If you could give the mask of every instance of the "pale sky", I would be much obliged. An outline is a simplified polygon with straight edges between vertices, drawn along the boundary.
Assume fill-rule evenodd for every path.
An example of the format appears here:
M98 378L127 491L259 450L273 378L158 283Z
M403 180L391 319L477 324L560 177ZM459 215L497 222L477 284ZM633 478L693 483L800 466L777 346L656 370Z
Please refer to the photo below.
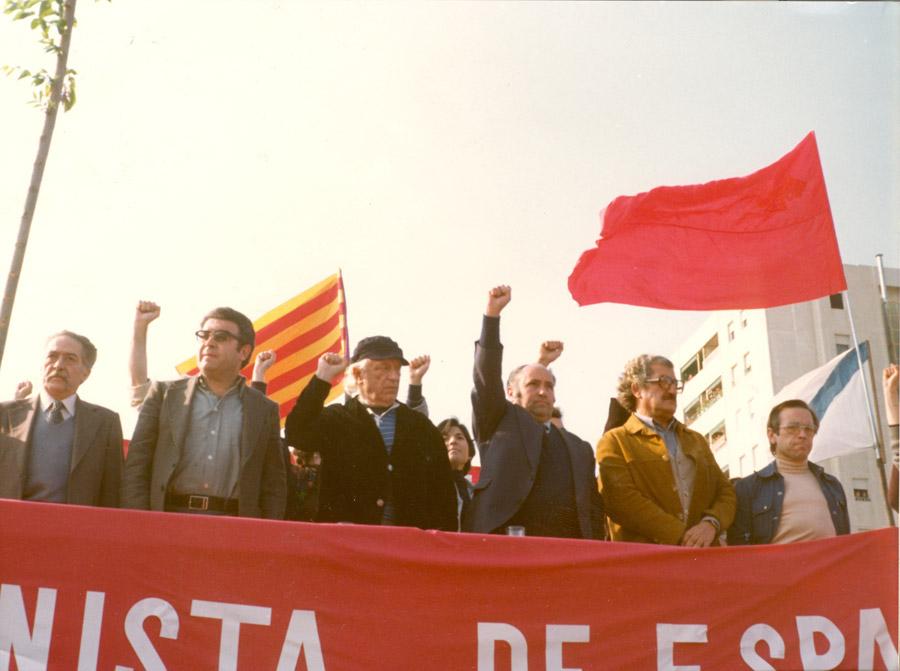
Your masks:
M80 2L69 62L78 73L78 104L58 119L0 375L0 397L11 398L18 379L38 380L45 336L63 327L87 334L100 348L98 363L80 395L121 412L127 433L135 418L127 403L127 352L134 304L140 297L158 301L164 313L151 327L150 372L153 378L175 378L174 365L195 352L193 334L204 311L225 303L255 318L341 267L345 276L351 341L381 332L398 340L408 357L427 352L435 359L424 388L435 422L451 414L470 421L471 357L489 287L512 284L513 300L502 318L506 370L534 358L540 340L561 338L567 346L555 369L566 426L594 444L605 422L607 404L624 361L644 351L669 354L706 316L607 304L578 308L565 285L581 252L593 246L600 229L599 213L613 198L663 185L689 184L750 173L774 161L815 129L844 263L871 264L880 251L890 267L900 263L900 5L874 3L633 3L315 4L253 0ZM25 84L0 78L0 269L8 269L42 121ZM26 25L1 16L0 63L53 68ZM652 254L647 263L666 263L665 255Z

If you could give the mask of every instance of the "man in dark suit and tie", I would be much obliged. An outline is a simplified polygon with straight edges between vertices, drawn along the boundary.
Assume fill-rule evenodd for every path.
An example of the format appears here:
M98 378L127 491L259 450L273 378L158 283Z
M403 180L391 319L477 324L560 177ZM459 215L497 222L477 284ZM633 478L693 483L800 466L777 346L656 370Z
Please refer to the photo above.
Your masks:
M286 500L285 465L279 438L280 425L277 405L255 389L248 386L240 371L251 358L255 342L255 332L249 318L230 308L216 308L204 317L197 332L199 376L167 382L154 382L143 404L129 449L123 480L122 506L128 508L201 514L283 519Z
M24 399L0 404L0 498L112 507L118 506L122 466L122 430L118 415L110 410L81 400L75 392L89 376L98 352L88 338L69 331L63 331L48 338L43 370L42 391L32 399Z
M587 443L568 431L553 426L551 420L555 399L555 376L543 363L520 366L510 374L505 394L501 376L502 350L499 334L500 313L511 300L511 289L507 286L498 286L490 290L480 338L475 349L473 404L473 427L481 459L481 470L464 530L484 533L503 533L508 526L523 526L527 535L592 539L604 538L602 507L595 478L593 452Z

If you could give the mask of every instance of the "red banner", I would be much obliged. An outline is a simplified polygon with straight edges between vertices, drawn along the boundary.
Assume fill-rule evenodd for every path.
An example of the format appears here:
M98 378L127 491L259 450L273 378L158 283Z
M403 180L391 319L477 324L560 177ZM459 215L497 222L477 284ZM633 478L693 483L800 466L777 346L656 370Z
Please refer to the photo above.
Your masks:
M413 529L274 522L0 501L3 547L0 558L0 669L156 670L349 671L358 669L521 670L677 669L683 671L753 669L897 669L897 531L888 529L790 546L690 549L632 544L424 532Z

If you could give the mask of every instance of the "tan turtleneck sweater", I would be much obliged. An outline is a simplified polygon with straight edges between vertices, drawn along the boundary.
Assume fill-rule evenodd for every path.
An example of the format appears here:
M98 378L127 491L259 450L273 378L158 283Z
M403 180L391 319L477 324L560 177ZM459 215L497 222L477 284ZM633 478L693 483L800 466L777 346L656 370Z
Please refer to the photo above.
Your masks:
M833 537L836 533L826 499L815 476L806 464L798 465L776 458L777 469L784 479L785 491L781 516L777 530L771 543L787 543Z

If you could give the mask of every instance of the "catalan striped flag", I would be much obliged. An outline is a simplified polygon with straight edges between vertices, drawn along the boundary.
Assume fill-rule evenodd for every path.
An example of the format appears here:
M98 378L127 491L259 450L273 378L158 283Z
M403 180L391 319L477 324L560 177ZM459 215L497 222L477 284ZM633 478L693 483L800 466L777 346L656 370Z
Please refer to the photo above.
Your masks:
M280 305L253 322L256 333L256 347L250 362L241 373L250 380L256 353L265 350L275 350L276 361L267 372L267 396L279 404L282 423L302 390L316 371L318 359L325 352L338 352L343 356L348 356L349 348L345 300L342 277L339 272L326 278L310 288ZM195 375L199 373L196 356L175 367L181 375ZM343 392L342 378L337 378L325 403L331 402Z

